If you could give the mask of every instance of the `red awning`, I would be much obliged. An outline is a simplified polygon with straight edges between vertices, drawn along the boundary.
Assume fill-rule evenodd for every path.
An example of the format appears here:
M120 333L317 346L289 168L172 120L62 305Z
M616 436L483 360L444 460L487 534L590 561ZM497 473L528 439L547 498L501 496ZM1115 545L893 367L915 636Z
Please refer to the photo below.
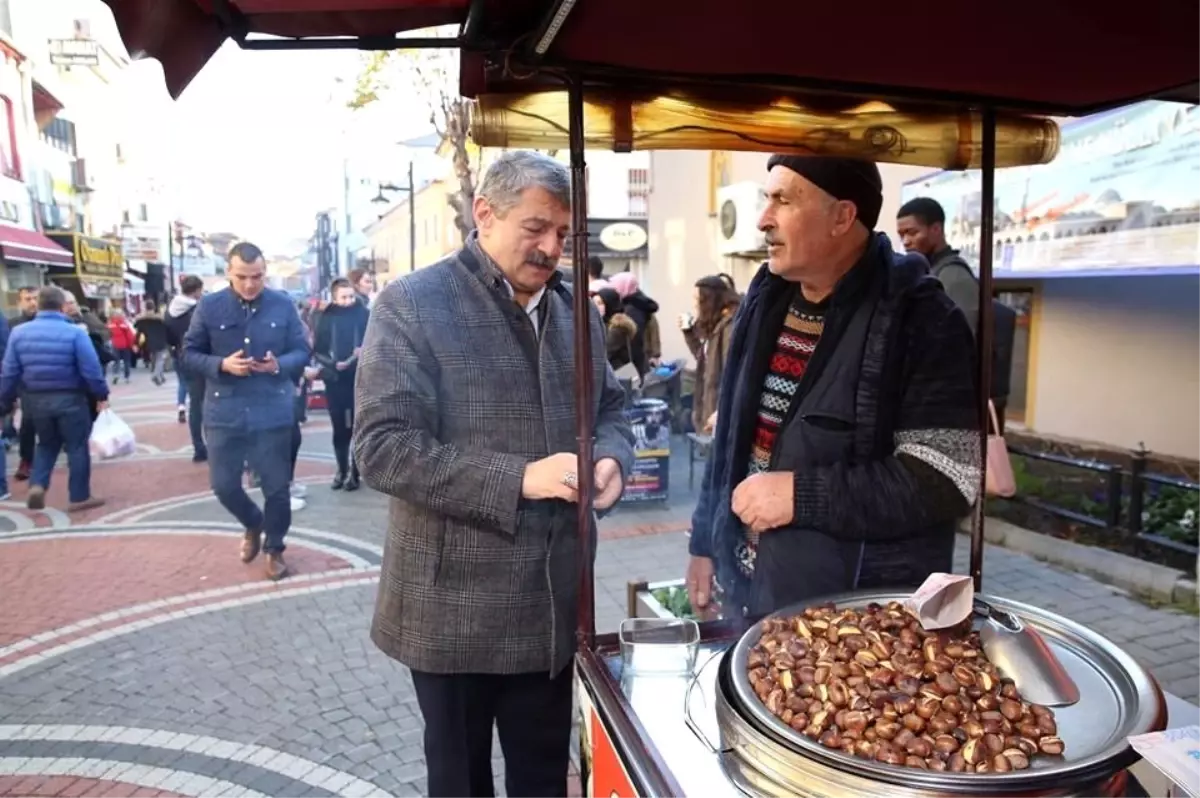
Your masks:
M0 252L5 260L19 261L45 265L74 267L75 263L74 254L38 232L13 226L0 224Z
M881 97L900 96L968 102L990 101L1007 108L1076 114L1165 94L1195 102L1200 76L1200 5L1193 0L1145 0L1127 13L1113 15L1091 0L1044 0L1000 6L956 0L925 0L916 11L904 3L856 4L785 0L576 0L545 56L544 64L574 67L599 76L609 69L707 79L760 80ZM465 22L470 4L482 12L472 38L496 54L526 46L548 11L559 4L549 0L252 0L228 0L241 30L289 37L387 36L429 26ZM169 91L177 96L226 38L227 31L214 12L215 0L108 0L129 52L155 57L163 63ZM481 74L478 58L464 61L463 85L472 93L496 89Z

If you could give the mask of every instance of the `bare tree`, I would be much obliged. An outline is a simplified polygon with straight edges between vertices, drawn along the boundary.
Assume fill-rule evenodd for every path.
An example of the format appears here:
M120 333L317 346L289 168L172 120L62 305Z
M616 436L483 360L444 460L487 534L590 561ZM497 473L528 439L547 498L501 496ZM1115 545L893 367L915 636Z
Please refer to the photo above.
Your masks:
M472 208L475 193L478 164L472 164L468 142L472 102L458 94L458 51L451 49L430 49L426 50L402 50L371 53L365 57L349 107L357 111L386 99L393 87L406 86L410 92L415 91L427 103L429 118L444 151L448 151L457 183L456 190L448 194L448 203L454 212L455 224L464 239L474 227ZM439 35L442 31L425 32Z

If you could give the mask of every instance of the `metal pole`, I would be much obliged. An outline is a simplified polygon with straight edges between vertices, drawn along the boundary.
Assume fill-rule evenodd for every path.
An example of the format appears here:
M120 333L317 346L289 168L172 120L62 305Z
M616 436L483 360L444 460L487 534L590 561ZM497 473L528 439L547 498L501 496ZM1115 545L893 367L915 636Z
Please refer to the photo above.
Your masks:
M979 279L977 352L980 434L980 470L977 499L972 519L970 555L970 572L976 592L982 592L982 574L984 547L984 521L986 494L987 443L990 423L989 403L990 395L992 349L994 334L993 292L994 216L994 190L996 143L995 108L985 107L982 113L982 154Z
M175 255L174 244L174 234L175 236L174 224L168 223L168 268L171 280L174 281L174 259Z
M341 275L347 274L354 266L350 249L352 219L350 205L350 185L348 157L343 157L343 203L345 228L344 233L345 240L343 245L340 249L344 254L344 261L343 268L338 270Z
M595 639L594 582L591 544L593 529L593 487L594 483L593 448L594 395L591 336L592 304L586 289L588 253L586 176L583 94L582 81L576 76L571 76L569 86L569 137L572 186L572 231L574 346L576 410L578 453L578 533L582 539L578 547L579 597L576 637L580 647L593 648Z
M416 232L415 195L414 168L413 162L410 158L408 166L409 219L409 224L410 240L409 244L410 264L410 272L415 272L416 264L416 242L415 244Z

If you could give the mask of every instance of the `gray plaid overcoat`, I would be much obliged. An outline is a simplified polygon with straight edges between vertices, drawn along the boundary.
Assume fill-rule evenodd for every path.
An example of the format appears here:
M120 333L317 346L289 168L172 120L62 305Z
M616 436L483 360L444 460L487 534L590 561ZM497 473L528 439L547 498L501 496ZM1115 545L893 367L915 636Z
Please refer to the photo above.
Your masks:
M375 300L356 377L355 455L364 481L391 497L389 527L371 638L382 651L415 670L437 673L559 673L573 657L578 593L577 547L581 544L574 503L521 499L524 465L552 453L577 451L573 382L573 327L570 294L555 275L540 304L541 338L524 312L512 299L500 273L472 236L464 250L390 284ZM623 415L624 393L606 362L604 333L597 313L593 315L593 345L595 458L616 457L626 475L633 464L632 437ZM584 542L595 556L594 524Z

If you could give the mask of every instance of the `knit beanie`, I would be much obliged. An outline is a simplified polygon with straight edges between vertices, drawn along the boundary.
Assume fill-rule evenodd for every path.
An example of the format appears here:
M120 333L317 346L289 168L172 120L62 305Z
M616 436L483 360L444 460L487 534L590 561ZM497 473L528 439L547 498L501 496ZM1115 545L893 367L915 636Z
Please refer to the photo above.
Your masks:
M856 205L858 219L870 230L874 230L882 205L882 180L876 163L856 159L815 156L776 154L770 157L767 167L769 171L777 165L783 166L797 173L835 198L852 202Z

